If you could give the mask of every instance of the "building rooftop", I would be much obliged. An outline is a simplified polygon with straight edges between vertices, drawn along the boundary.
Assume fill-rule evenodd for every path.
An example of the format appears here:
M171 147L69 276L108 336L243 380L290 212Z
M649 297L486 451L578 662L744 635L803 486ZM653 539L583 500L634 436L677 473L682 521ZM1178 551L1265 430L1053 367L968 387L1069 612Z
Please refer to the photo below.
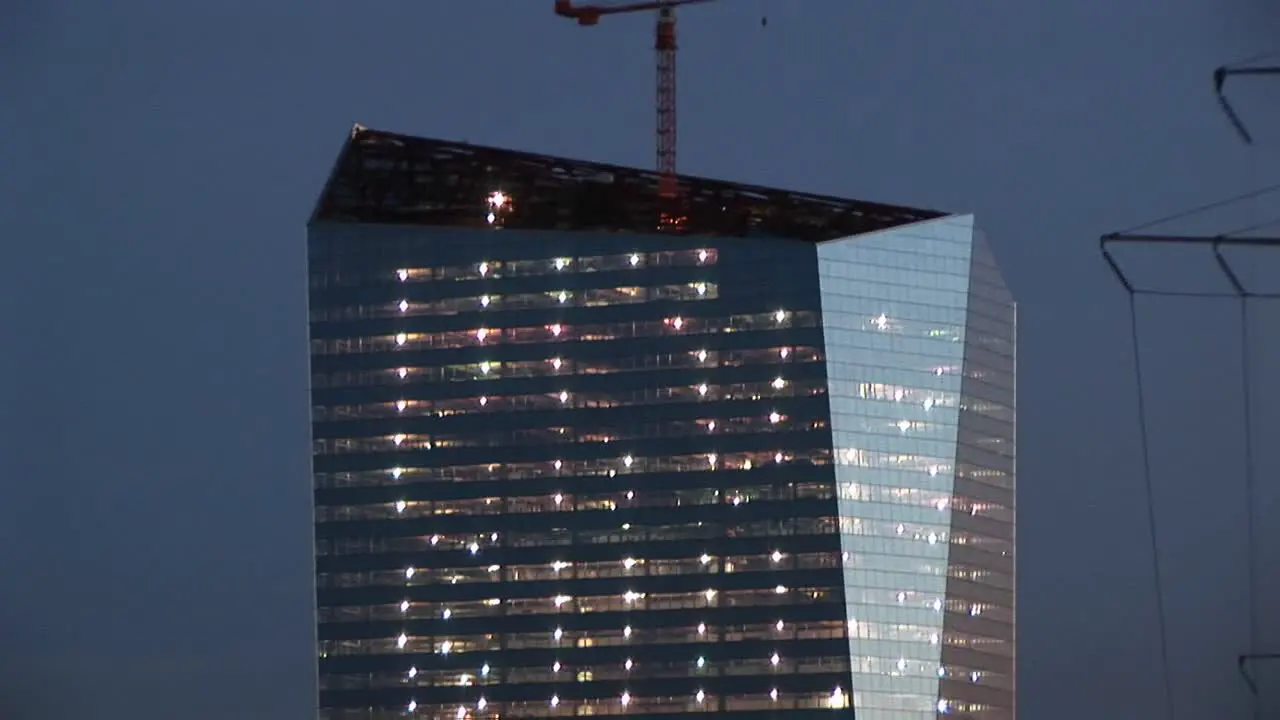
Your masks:
M658 197L658 172L384 132L354 125L312 215L312 221L489 228L494 192L511 199L502 210L501 227L519 229L652 233L658 231L711 236L740 236L756 234L810 241L823 241L942 217L946 213L684 176L678 178L681 196L673 214L671 202ZM660 223L665 211L680 218L676 223Z

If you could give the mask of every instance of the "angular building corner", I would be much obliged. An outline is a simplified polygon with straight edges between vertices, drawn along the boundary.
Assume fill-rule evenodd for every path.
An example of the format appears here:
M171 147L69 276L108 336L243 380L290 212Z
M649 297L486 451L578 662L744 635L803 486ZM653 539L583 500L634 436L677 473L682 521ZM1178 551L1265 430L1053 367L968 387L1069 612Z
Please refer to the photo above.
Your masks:
M344 146L309 225L308 255L316 537L317 629L321 720L503 720L584 716L814 720L1014 717L1014 306L973 217L681 177L685 215L659 233L654 173L356 128Z
M874 233L819 243L817 253L835 468L840 517L854 705L860 718L932 718L937 714L1012 719L1014 710L1015 308L984 237L971 216L949 216Z

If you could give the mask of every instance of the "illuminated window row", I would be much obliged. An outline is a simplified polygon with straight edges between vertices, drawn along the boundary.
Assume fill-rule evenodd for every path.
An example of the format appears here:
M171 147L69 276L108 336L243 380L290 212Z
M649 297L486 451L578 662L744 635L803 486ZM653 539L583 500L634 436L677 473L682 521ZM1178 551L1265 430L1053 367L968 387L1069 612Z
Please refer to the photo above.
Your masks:
M472 703L429 705L411 699L401 710L419 720L497 720L508 717L528 718L682 713L687 712L715 712L722 709L729 712L744 712L768 710L844 709L849 707L849 696L839 685L830 691L786 693L775 686L757 696L746 695L716 696L701 688L685 696L663 694L650 697L626 691L607 699L588 698L573 699L581 690L554 692L541 702L522 701L506 702L491 701L481 696ZM367 720L373 716L333 714L328 710L323 720Z
M326 505L317 509L317 522L403 518L407 519L440 516L523 515L530 514L610 511L631 508L696 508L723 504L740 505L744 503L766 501L783 501L830 498L833 494L821 483L804 484L799 488L775 486L763 483L757 486L713 488L672 492L636 491L631 489L574 495L563 492L521 496L487 497L434 501L409 499L354 505ZM950 518L940 518L934 523L898 522L892 527L897 537L936 543L945 541ZM865 514L892 515L902 503L867 504L859 511ZM564 518L556 518L551 522L560 522Z
M582 360L557 356L527 361L486 361L438 366L393 366L383 370L319 373L311 375L314 389L395 384L399 385L482 380L553 377L573 375L597 375L665 369L727 367L774 364L784 362L820 362L823 356L817 348L802 346L725 351L699 349L681 353L644 354Z
M711 247L687 250L672 250L647 253L636 251L618 254L595 256L563 256L550 258L511 260L489 259L463 265L432 267L405 267L397 269L389 275L394 281L406 283L442 280L476 280L617 270L634 270L653 267L708 266L718 263L718 252Z
M420 688L443 687L482 687L506 682L524 684L583 683L624 680L642 675L649 678L677 677L690 678L735 675L740 665L733 661L714 662L701 657L690 662L650 661L641 666L635 662L629 671L623 663L571 665L560 661L541 667L507 667L501 671L493 670L483 676L476 670L414 668L414 677L408 678L408 671L386 671L367 673L329 674L321 676L321 690L343 690L411 687ZM936 677L1001 689L1013 689L1012 678L1008 673L988 670L941 666L928 662L863 656L856 658L857 676L878 675L884 677ZM830 666L807 664L798 668L796 674L824 674L834 671Z
M684 508L725 504L738 505L749 502L827 499L835 497L828 483L791 483L779 486L763 481L762 484L672 491L639 491L628 489L574 494L559 491L536 495L477 497L436 501L400 499L394 501L352 505L329 504L317 507L317 522L401 518L405 519L437 516L462 516L609 511L633 508ZM920 529L913 525L912 530L901 533L910 536ZM891 507L883 507L884 511L891 512Z
M476 494L466 498L433 501L404 498L392 501L352 505L332 503L319 505L316 517L318 522L442 516L469 516L587 511L609 511L638 508L682 508L725 504L738 505L749 502L829 499L836 496L828 482L772 484L767 477L757 483L709 488L639 491L627 489L572 493L558 490L541 494L490 496Z
M317 472L314 477L318 488L394 485L446 481L451 482L477 482L533 479L544 477L581 477L618 475L618 463L614 458L580 460L556 459L548 461L516 463L494 463L467 465L432 465L428 466L398 465L382 469L354 472ZM753 469L763 463L794 463L803 466L825 466L831 463L831 450L827 448L814 448L798 451L769 450L716 454L714 461L705 453L681 455L633 456L634 472L669 473L700 472L715 470L731 471Z
M793 423L790 415L774 410L760 416L748 416L678 420L629 426L588 429L564 425L544 428L513 428L499 431L447 434L394 433L382 436L351 438L319 438L312 443L315 455L326 455L473 447L497 447L550 444L609 444L621 441L717 434L749 434L773 431L817 430L826 427L825 419L818 417ZM625 468L631 468L634 461L627 462L624 456L621 462Z
M386 352L397 350L449 349L507 344L531 344L573 340L584 342L604 342L675 334L700 335L768 330L783 327L814 327L817 323L816 313L779 310L769 313L736 315L725 318L704 318L676 315L661 320L574 325L562 323L510 328L484 327L463 330L439 332L402 332L379 336L333 339L312 339L311 354L319 356Z
M821 379L792 383L780 375L771 380L721 385L702 383L647 387L630 391L572 391L567 388L552 392L511 395L481 395L474 397L429 400L405 399L356 405L316 406L313 411L313 420L317 421L403 417L442 417L483 412L516 412L530 410L595 409L721 400L755 400L796 395L811 396L826 394L826 385Z
M311 321L346 321L404 316L451 315L464 312L561 308L566 307L600 307L662 301L708 300L718 298L718 284L711 282L699 281L681 284L653 286L626 286L577 290L555 290L542 292L505 294L492 293L425 301L403 298L388 303L335 306L314 309L311 314Z

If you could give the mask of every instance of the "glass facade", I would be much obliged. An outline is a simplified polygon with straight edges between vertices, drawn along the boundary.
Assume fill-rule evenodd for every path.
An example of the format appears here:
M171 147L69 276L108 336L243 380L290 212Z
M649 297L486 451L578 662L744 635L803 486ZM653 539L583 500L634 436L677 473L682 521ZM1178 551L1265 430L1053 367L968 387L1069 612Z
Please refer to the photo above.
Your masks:
M1012 718L1014 682L1013 305L971 216L945 218L817 246L844 570L853 699L859 719L898 720L955 714L979 718Z
M356 129L309 229L309 251L320 717L326 720L485 720L584 716L818 718L1013 717L1013 303L971 218L706 182L691 198L688 233L651 234L629 195L646 180L636 172ZM501 166L506 187L528 192L494 193L483 175Z

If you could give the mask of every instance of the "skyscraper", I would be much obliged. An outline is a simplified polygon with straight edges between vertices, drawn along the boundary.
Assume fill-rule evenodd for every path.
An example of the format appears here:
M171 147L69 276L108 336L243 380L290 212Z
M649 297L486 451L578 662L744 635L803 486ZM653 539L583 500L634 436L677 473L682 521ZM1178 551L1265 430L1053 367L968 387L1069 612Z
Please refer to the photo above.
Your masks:
M950 716L996 720L1014 717L1015 307L974 218L682 177L682 211L661 214L654 173L357 129L346 143L309 226L309 251L320 705L325 720L537 718L591 715L902 719Z

